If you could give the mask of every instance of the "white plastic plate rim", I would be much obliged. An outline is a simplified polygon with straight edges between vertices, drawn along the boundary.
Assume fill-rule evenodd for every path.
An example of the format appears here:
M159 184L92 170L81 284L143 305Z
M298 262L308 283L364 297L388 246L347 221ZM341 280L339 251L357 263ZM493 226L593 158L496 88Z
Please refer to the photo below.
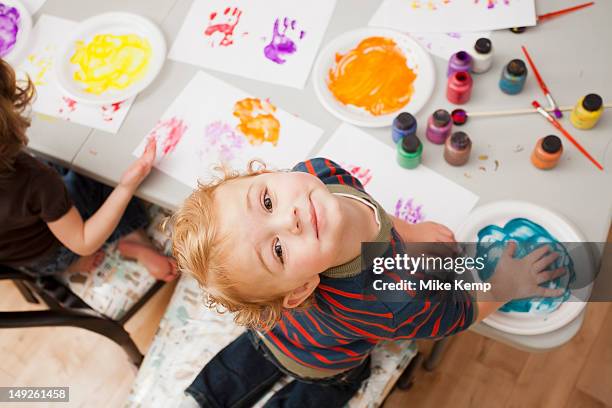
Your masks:
M17 66L25 56L29 44L31 29L32 31L32 20L29 12L23 3L17 0L2 0L0 3L16 8L18 11L20 16L19 25L19 29L17 34L16 43L9 53L4 56L3 59L12 65Z
M104 105L119 102L131 98L146 89L155 79L161 70L165 62L167 49L164 35L156 24L150 20L142 16L130 13L118 12L112 12L98 15L82 21L66 41L62 44L57 55L58 63L55 72L60 88L71 98L78 102L89 104ZM114 32L119 33L134 33L148 39L151 45L153 54L149 63L145 77L136 83L123 90L113 91L98 95L84 92L81 85L74 81L73 76L76 67L70 63L70 59L74 52L74 43L79 40L90 40L95 34Z
M474 242L479 230L487 225L495 224L501 226L513 218L523 217L534 221L546 229L556 238L563 242L585 242L585 238L579 230L566 218L547 209L531 203L517 200L505 200L486 204L476 208L468 217L456 235L459 242ZM552 332L568 324L580 314L586 305L584 301L566 301L554 311L548 314L528 314L516 312L507 313L495 312L483 321L494 328L508 333L522 335L537 335ZM579 299L585 299L591 291L592 286L579 290ZM589 258L576 263L590 265ZM591 274L595 271L591 270Z
M396 115L403 110L416 115L421 108L426 104L432 95L435 84L435 71L431 57L419 43L406 34L394 30L379 28L362 28L344 33L334 39L321 51L315 63L313 75L315 92L319 100L328 111L339 119L358 126L367 127L389 127ZM335 53L345 53L356 47L361 40L373 36L380 36L394 39L405 53L408 49L416 58L418 69L418 76L415 82L415 91L409 103L398 111L387 115L375 116L360 108L345 105L336 100L327 87L327 77L329 70L335 63ZM410 58L409 58L409 66L414 67Z

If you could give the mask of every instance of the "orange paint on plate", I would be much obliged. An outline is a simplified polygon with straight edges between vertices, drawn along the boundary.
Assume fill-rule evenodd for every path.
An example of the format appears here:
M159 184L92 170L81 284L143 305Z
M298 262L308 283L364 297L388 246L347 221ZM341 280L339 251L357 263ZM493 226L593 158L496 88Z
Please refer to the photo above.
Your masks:
M364 109L376 116L392 113L404 107L410 100L414 92L414 82L417 77L416 73L408 67L406 57L402 51L392 39L381 37L370 37L361 41L358 46L344 55L336 54L336 65L329 71L328 80L328 87L336 99L346 105L353 105Z
M233 115L239 119L240 123L237 128L246 138L251 145L259 145L265 142L269 142L276 146L278 141L280 128L280 123L274 115L276 107L267 101L262 101L256 98L246 98L237 102L234 107Z

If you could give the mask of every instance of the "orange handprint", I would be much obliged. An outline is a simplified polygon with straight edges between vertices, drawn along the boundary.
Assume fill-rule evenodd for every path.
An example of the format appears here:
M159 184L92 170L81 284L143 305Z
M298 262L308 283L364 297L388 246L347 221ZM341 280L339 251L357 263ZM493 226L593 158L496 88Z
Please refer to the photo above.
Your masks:
M272 114L276 111L276 107L267 101L262 101L256 98L246 98L237 102L234 107L233 115L239 119L240 123L237 128L246 138L251 145L259 145L265 142L270 142L275 146L278 142L280 126L280 121Z

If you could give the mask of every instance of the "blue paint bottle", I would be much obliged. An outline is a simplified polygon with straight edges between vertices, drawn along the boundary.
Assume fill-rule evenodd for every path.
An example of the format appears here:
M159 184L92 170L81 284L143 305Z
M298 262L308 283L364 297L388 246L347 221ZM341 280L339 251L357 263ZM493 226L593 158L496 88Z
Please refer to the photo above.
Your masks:
M394 144L397 144L399 140L403 139L406 135L415 135L417 128L417 122L413 115L407 112L402 112L394 119L392 127L392 137Z
M507 94L513 95L521 92L525 83L527 75L527 68L524 62L520 59L514 59L507 64L503 69L499 84L500 89Z

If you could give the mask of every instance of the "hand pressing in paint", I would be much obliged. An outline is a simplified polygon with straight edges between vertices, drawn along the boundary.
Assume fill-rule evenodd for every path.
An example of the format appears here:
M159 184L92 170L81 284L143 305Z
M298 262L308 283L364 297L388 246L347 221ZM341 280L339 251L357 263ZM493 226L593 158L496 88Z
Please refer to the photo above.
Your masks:
M278 17L275 21L273 29L272 38L269 44L264 49L265 57L278 64L283 64L287 61L283 57L294 54L297 50L297 46L295 41L289 37L289 33L297 33L296 24L296 20L291 20L286 17L283 20L282 28ZM297 35L297 39L302 40L306 33L301 29Z
M140 184L149 174L153 165L156 155L156 141L154 138L150 138L145 149L143 154L134 162L130 166L123 174L120 180L119 185L127 189L132 193L137 189Z
M444 225L430 221L414 224L390 215L393 221L393 226L404 242L408 244L407 247L415 251L441 256L451 256L457 253L458 249L455 237L452 231ZM424 243L438 243L435 245L419 245Z
M240 20L242 13L241 9L228 7L222 13L214 12L210 14L208 25L204 33L207 36L211 37L219 32L222 36L221 40L217 43L213 42L212 46L218 45L227 47L233 43L233 37L235 29Z
M497 301L504 301L534 297L557 297L563 295L565 289L559 288L542 287L541 284L551 281L562 276L568 271L564 268L554 268L554 263L559 256L559 252L551 252L551 246L543 245L522 258L513 258L517 247L517 242L509 241L492 276L488 281L492 285L491 290L493 298Z

